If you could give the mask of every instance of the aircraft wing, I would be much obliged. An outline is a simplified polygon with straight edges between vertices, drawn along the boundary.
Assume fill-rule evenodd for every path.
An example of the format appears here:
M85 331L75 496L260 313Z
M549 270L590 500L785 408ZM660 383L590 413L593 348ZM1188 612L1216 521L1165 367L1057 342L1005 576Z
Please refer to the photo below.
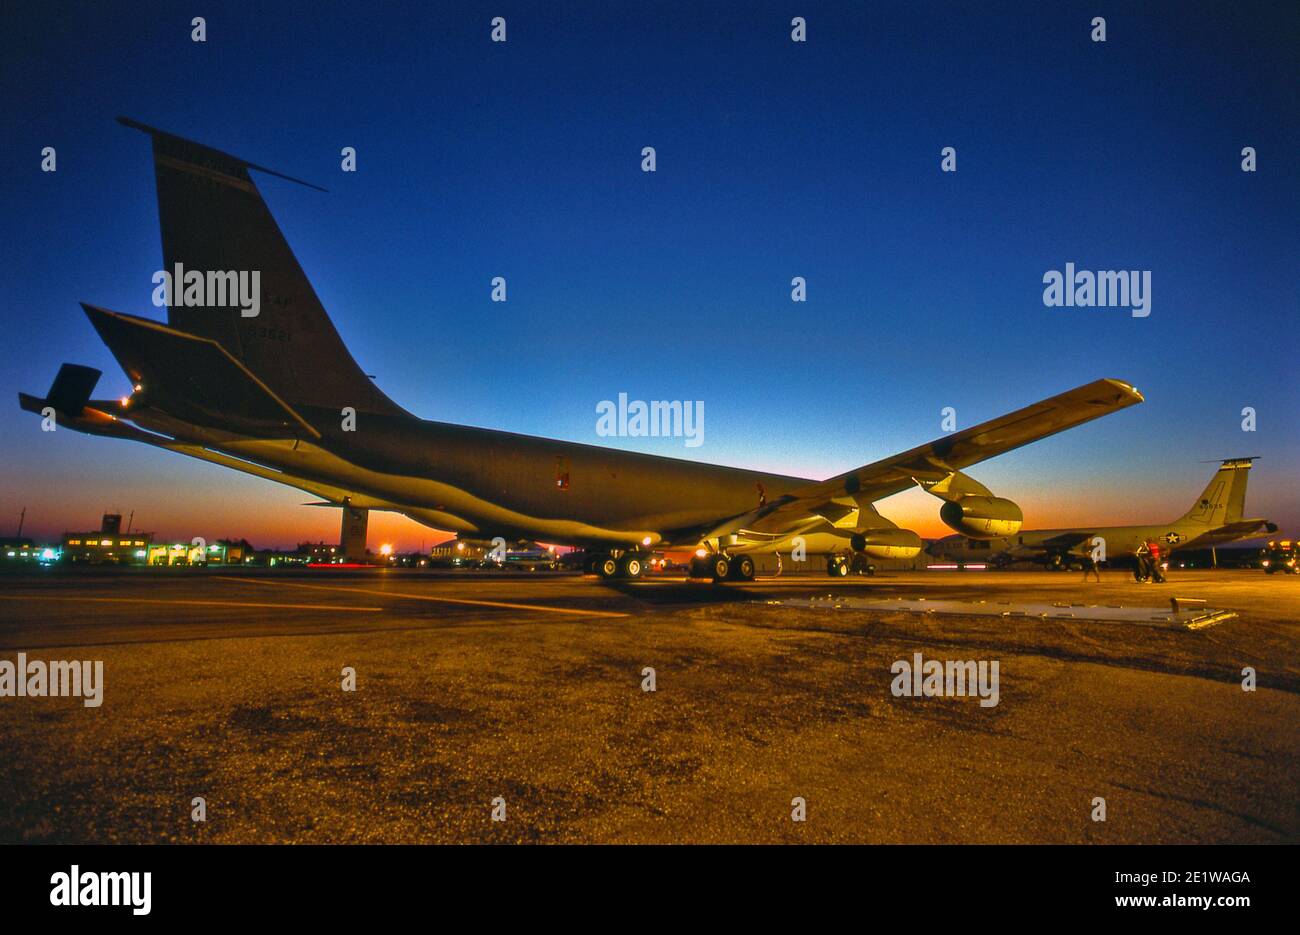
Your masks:
M965 430L948 435L894 456L864 466L794 492L791 496L801 500L867 494L873 501L906 490L919 478L941 479L948 474L1143 401L1141 394L1130 385L1117 380L1101 379Z
M939 482L956 471L1143 401L1142 395L1131 385L1115 379L1100 379L997 418L815 484L808 485L745 514L727 519L708 532L704 538L746 530L755 531L774 530L785 520L821 512L836 501L849 498L862 506L905 490L922 481Z

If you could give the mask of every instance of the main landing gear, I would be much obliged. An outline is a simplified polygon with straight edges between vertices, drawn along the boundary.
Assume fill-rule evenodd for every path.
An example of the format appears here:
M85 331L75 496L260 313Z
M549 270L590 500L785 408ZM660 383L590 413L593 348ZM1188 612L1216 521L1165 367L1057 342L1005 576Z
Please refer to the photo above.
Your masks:
M618 578L627 579L637 579L643 576L646 566L645 556L635 551L628 551L617 555L606 553L594 555L588 558L584 568L587 573L595 574L605 580Z
M715 582L724 580L743 581L753 581L756 573L756 564L750 555L729 556L724 553L713 553L702 557L693 557L690 563L690 577L695 578L712 578Z

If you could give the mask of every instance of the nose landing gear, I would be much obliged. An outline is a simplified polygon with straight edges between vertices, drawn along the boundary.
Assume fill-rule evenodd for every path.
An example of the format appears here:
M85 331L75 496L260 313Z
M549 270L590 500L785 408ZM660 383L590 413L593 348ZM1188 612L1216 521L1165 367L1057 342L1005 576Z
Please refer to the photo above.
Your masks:
M827 558L827 574L834 578L843 578L851 574L874 576L876 570L874 565L869 562L864 555L855 554L850 557L834 555Z

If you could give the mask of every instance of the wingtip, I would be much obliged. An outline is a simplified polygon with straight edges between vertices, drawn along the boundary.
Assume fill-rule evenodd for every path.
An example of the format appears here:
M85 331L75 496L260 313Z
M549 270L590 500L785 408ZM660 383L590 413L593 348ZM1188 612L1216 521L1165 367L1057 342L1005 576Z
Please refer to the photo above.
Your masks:
M1112 378L1102 378L1104 382L1120 390L1124 395L1128 396L1136 403L1140 403L1145 401L1143 394L1133 385L1125 381Z

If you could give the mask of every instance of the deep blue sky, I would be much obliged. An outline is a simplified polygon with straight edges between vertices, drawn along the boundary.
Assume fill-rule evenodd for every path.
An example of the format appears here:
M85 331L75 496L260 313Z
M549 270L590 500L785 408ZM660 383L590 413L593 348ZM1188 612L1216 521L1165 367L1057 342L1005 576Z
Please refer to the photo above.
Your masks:
M833 4L798 1L775 4L292 4L56 3L2 13L0 200L7 228L0 264L0 311L8 333L0 357L9 390L43 391L64 359L103 368L100 395L120 394L126 381L76 305L78 299L153 317L150 276L161 262L148 138L113 122L122 113L329 187L328 195L259 175L258 184L355 357L404 406L430 418L823 477L940 435L940 409L955 406L962 427L1103 375L1130 380L1148 403L973 469L974 476L1025 505L1028 526L1161 519L1183 512L1211 473L1199 459L1259 454L1247 508L1300 527L1297 322L1300 318L1300 4L1192 3ZM37 534L93 524L103 506L137 511L137 525L170 536L243 534L263 545L335 535L333 512L297 508L305 495L146 448L63 432L48 435L10 399L0 410L6 480L0 498L0 533L23 505ZM1084 268L1152 270L1152 316L1140 321L1121 309L1046 309L1041 276L1070 260ZM595 437L595 404L618 395L705 401L705 444ZM915 492L881 505L886 515L938 534L937 501ZM429 531L375 519L379 533L415 547ZM508 43L489 42L491 16L508 17ZM489 302L489 280L507 276L509 303ZM808 18L809 42L790 42L791 16ZM939 172L940 148L957 147L958 173ZM191 16L207 16L208 42L190 42ZM57 147L58 173L40 172L40 149ZM658 173L640 172L640 149L657 147ZM789 302L794 275L808 279L809 302ZM341 147L357 148L359 172L340 172ZM1108 42L1089 41L1092 16L1107 17ZM1239 171L1244 145L1258 149L1259 172ZM1258 432L1240 431L1242 406L1258 409Z

